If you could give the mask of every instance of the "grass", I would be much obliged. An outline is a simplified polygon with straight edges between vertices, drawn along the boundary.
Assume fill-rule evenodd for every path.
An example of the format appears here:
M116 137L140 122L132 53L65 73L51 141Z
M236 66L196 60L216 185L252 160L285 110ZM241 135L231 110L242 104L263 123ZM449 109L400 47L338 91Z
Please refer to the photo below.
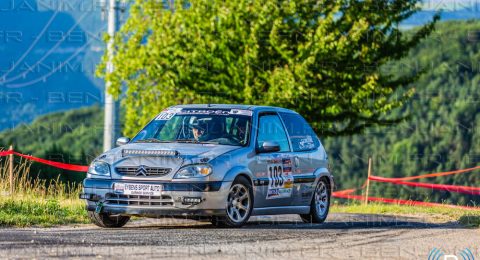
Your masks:
M57 225L81 223L89 223L84 206L84 202L78 199L73 200L53 199L24 198L20 199L14 198L6 198L4 197L0 199L0 226L14 226L18 227L35 226L40 226L45 227Z
M338 213L369 214L393 215L398 216L420 217L429 221L438 223L443 222L457 222L468 227L480 227L480 211L438 207L426 207L402 205L391 204L373 203L370 202L367 206L361 203L341 204L334 204L331 209L331 212Z
M10 195L9 170L9 161L4 159L0 163L0 226L13 226L17 227L36 226L40 226L44 227L58 225L81 223L89 223L85 209L84 202L78 198L82 186L71 184L67 184L59 181L58 179L49 181L38 179L33 179L29 176L30 168L30 163L26 161L22 160L16 163L14 169L14 192Z

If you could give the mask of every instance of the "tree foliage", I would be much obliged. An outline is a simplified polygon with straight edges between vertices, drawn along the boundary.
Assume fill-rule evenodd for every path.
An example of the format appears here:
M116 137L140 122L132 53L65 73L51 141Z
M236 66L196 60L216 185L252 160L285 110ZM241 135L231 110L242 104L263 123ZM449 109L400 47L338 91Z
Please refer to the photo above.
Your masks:
M398 77L380 72L377 68L389 62L403 57L433 30L437 17L409 37L398 29L398 24L416 12L419 0L317 0L280 0L276 1L238 0L233 1L213 0L173 1L137 0L130 9L130 16L115 38L114 72L105 76L106 55L97 73L112 82L110 92L118 97L125 90L126 121L125 134L130 135L165 106L186 103L237 103L282 106L293 109L305 116L312 123L319 133L336 135L356 133L369 126L394 122L400 119L388 117L388 112L401 105L412 93L412 88L407 87L416 77ZM165 2L175 2L170 6L165 6Z
M391 112L394 117L410 116L409 120L390 127L374 127L359 135L344 137L330 137L322 140L329 154L337 184L339 189L359 187L366 181L368 156L374 157L373 175L388 177L402 177L474 167L480 165L480 79L479 69L480 51L480 21L453 22L439 23L436 31L426 40L413 49L407 57L390 66L389 70L400 75L416 75L422 71L426 71L415 83L418 87L416 93L406 105ZM430 189L412 188L384 183L372 183L370 191L372 196L420 200L477 205L480 201L479 196L447 192L435 191ZM418 180L423 182L477 187L480 182L479 170L456 175Z

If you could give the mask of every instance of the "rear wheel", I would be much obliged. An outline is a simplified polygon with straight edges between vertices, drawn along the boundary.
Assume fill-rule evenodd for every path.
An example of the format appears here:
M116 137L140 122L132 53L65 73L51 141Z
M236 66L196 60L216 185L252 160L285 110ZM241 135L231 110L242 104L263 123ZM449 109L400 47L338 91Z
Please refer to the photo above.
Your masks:
M227 203L226 216L216 217L212 218L212 224L219 227L240 227L244 225L248 220L251 214L253 206L253 190L251 184L245 177L241 176L236 178L231 187L228 194Z
M105 228L117 228L122 227L130 220L130 216L114 216L104 213L97 213L93 211L88 211L88 215L93 224L97 225L97 226Z
M310 207L310 214L304 214L300 215L303 221L307 223L323 223L326 219L328 215L330 203L330 194L331 196L330 186L326 178L321 178L318 183L315 190Z

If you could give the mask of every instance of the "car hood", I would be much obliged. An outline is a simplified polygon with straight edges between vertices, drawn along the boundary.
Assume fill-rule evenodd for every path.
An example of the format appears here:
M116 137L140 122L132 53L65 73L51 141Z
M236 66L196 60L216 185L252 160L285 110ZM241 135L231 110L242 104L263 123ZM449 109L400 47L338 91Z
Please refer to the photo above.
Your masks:
M98 158L111 164L121 161L132 159L151 158L159 158L163 157L166 159L169 157L174 157L182 160L184 164L197 163L204 163L227 152L241 148L240 146L217 145L213 144L203 144L181 143L132 143L115 148L99 156ZM171 153L175 151L176 155L151 155L156 152L161 153ZM126 155L125 151L134 151L133 154Z

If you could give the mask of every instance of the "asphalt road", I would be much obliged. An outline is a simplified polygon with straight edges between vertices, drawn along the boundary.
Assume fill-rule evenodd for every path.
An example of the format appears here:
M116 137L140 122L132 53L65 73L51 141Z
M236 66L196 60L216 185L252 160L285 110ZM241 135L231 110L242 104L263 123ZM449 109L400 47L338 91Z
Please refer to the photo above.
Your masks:
M70 226L50 228L0 228L0 258L36 259L47 258L78 258L143 259L149 258L176 259L182 258L197 259L278 259L282 258L299 259L426 259L433 248L439 248L446 254L456 254L467 247L480 259L480 229L466 228L455 223L432 223L425 219L417 218L371 215L331 214L325 224L319 225L304 224L295 215L257 217L252 219L246 227L239 229L216 229L208 223L185 220L159 219L144 219L132 222L122 229L103 229L90 225Z

